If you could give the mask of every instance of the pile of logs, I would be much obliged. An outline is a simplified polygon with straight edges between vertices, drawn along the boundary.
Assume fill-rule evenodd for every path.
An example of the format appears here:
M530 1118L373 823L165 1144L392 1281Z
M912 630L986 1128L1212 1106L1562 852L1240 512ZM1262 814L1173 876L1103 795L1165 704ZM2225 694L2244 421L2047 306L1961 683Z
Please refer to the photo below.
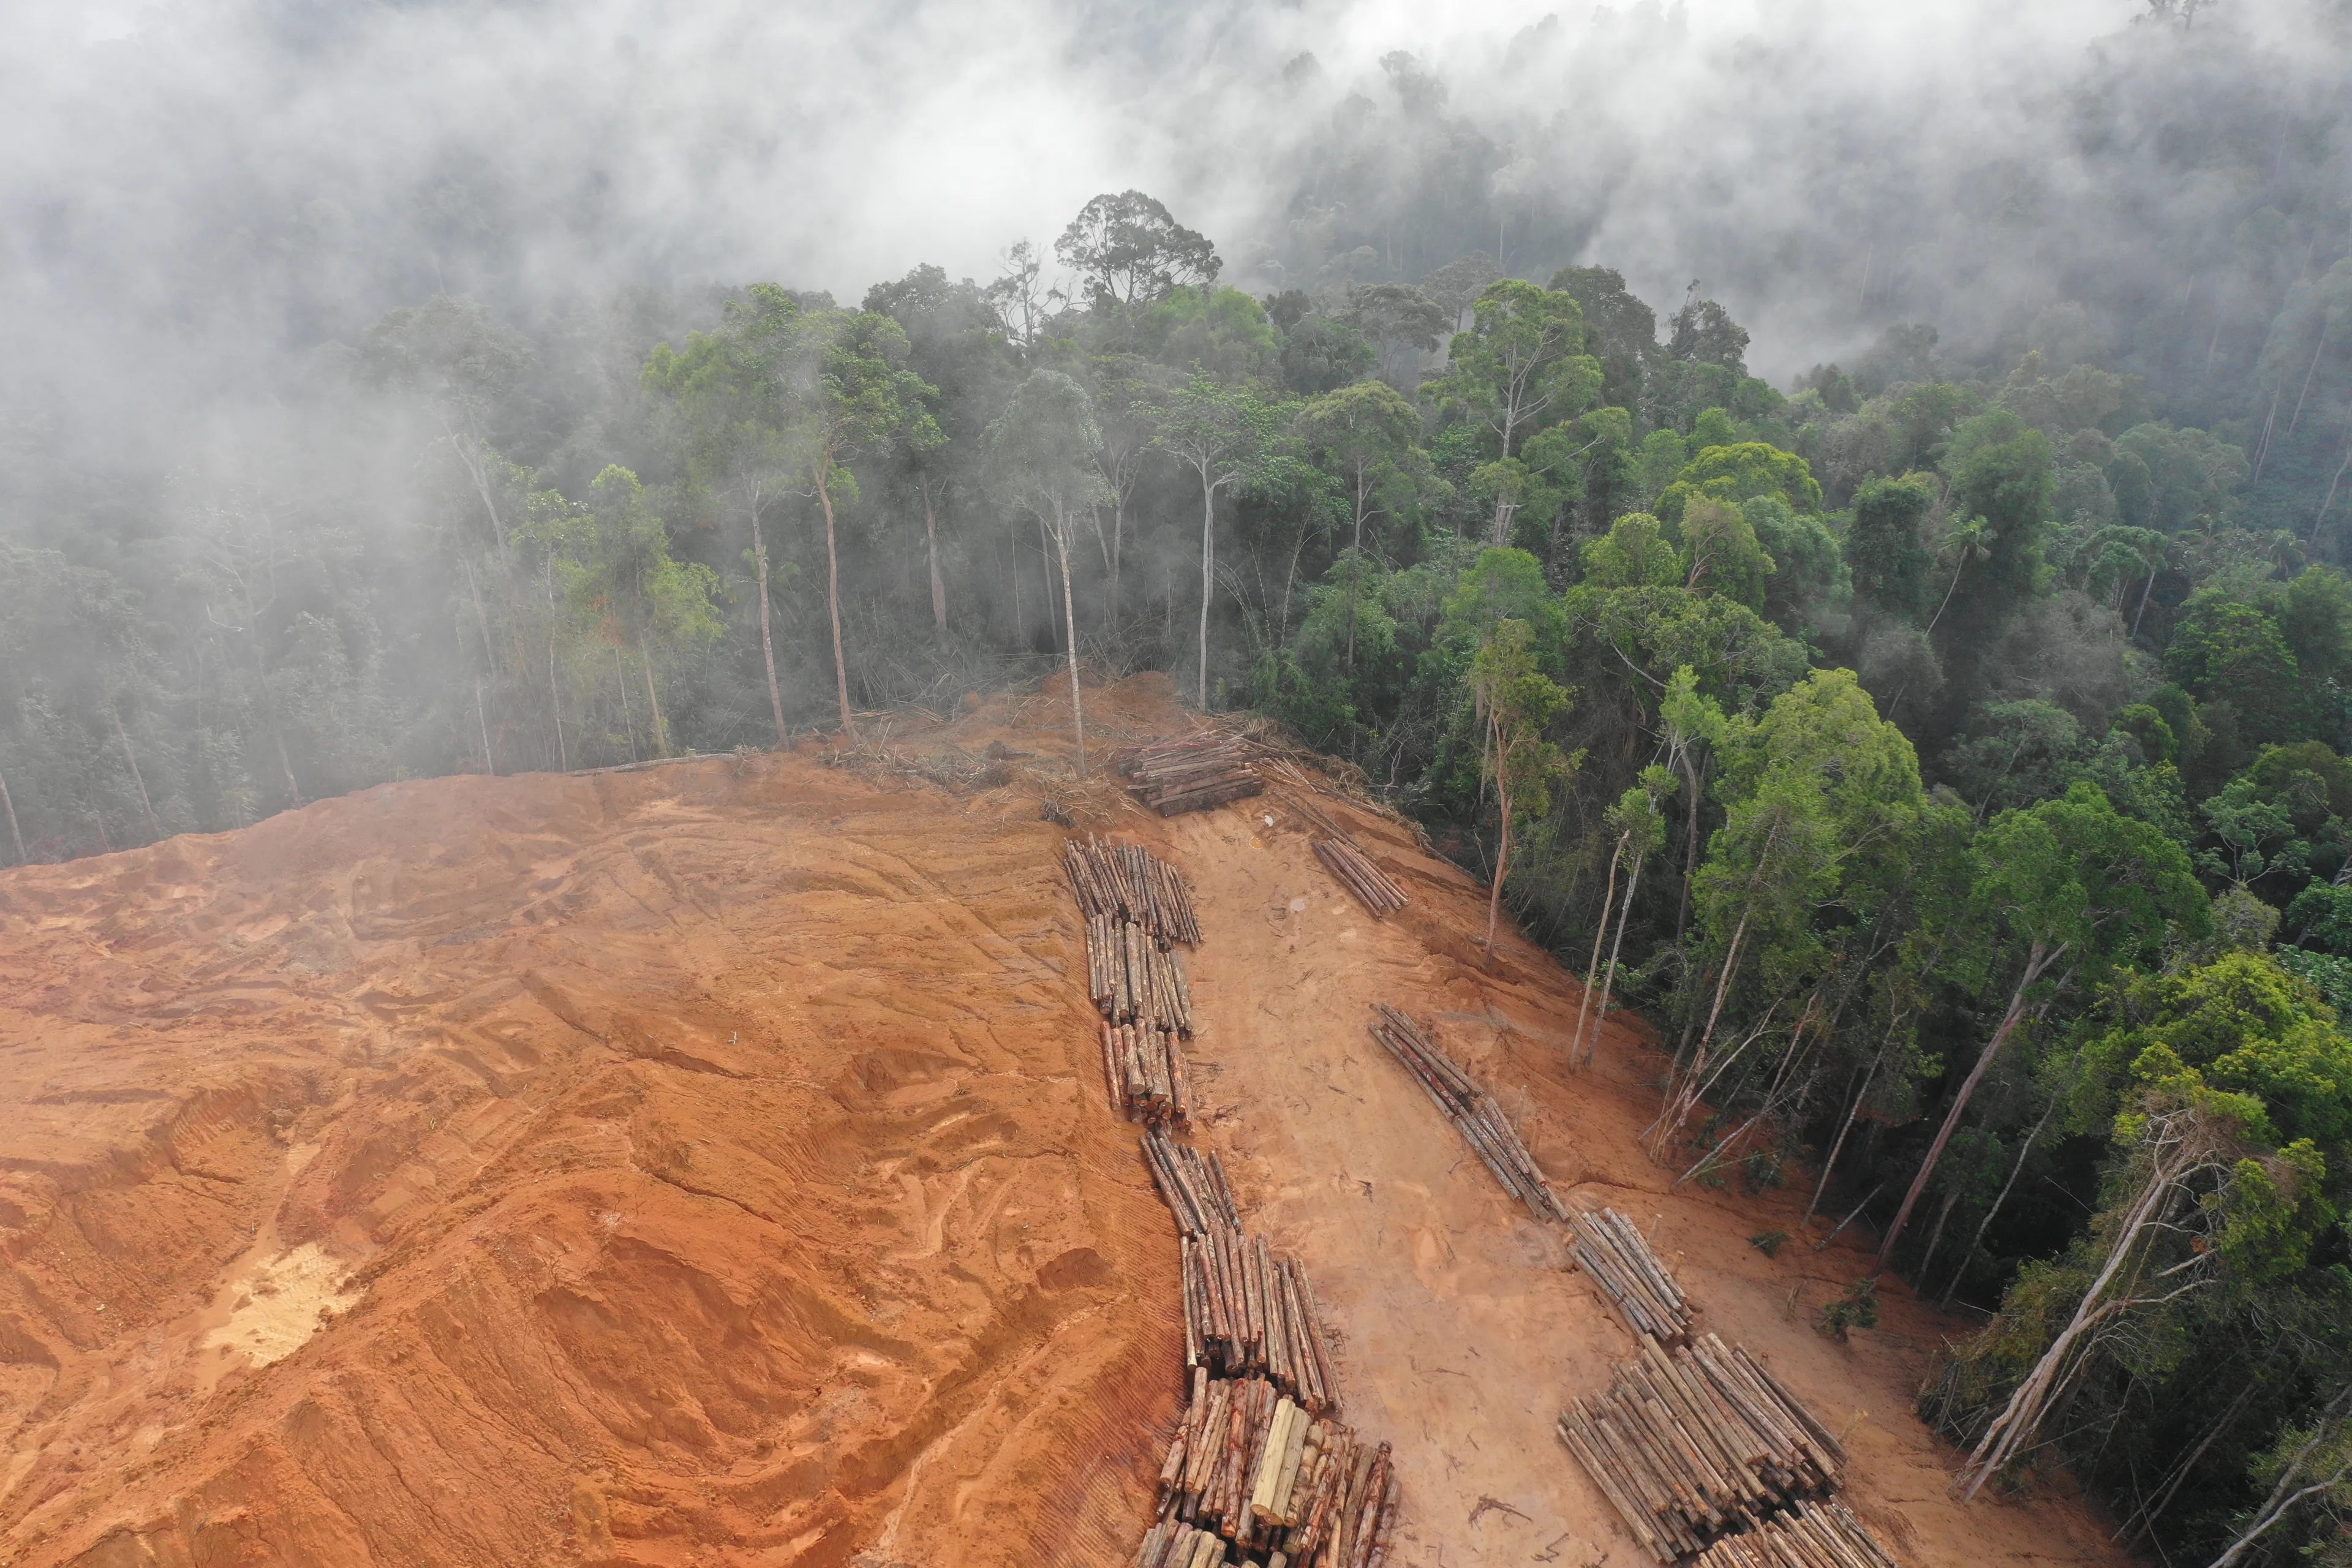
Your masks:
M1407 1068L1444 1114L1454 1123L1507 1190L1521 1199L1539 1219L1566 1220L1569 1212L1549 1185L1496 1102L1446 1058L1425 1031L1406 1014L1384 1004L1377 1004L1370 1033Z
M1150 935L1142 925L1107 915L1088 917L1087 931L1089 994L1105 1018L1114 1024L1136 1024L1149 1029L1172 1030L1190 1037L1192 1027L1189 985L1177 954Z
M1200 1237L1181 1239L1187 1365L1227 1378L1259 1373L1312 1414L1326 1415L1337 1405L1330 1359L1304 1276L1295 1259L1276 1257L1265 1240L1217 1225Z
M1645 1335L1640 1356L1614 1367L1610 1394L1592 1401L1575 1400L1558 1424L1561 1438L1642 1542L1663 1563L1703 1550L1721 1536L1752 1528L1801 1498L1821 1498L1832 1489L1844 1457L1841 1445L1743 1349L1728 1349L1711 1333L1669 1354Z
M1105 1025L1100 1026L1106 1076L1114 1109L1131 1121L1187 1122L1190 1115L1190 1093L1181 1054L1172 1032L1131 1026Z
M1225 1562L1228 1542L1239 1554L1263 1553L1270 1568L1382 1568L1393 1533L1398 1497L1388 1445L1366 1445L1336 1420L1318 1416L1264 1378L1217 1379L1196 1368L1188 1407L1160 1472L1160 1518L1145 1537L1137 1568L1195 1568Z
M1569 1213L1575 1234L1574 1251L1580 1264L1611 1296L1636 1336L1645 1335L1671 1347L1687 1342L1692 1324L1691 1310L1675 1281L1656 1257L1636 1226L1622 1214L1607 1207L1596 1213L1577 1207Z
M1139 924L1159 942L1198 945L1202 937L1188 887L1175 868L1139 846L1099 842L1090 835L1083 845L1074 839L1065 841L1065 868L1084 915Z
M1129 782L1135 797L1167 817L1258 795L1265 787L1248 760L1246 743L1237 738L1212 734L1160 742L1116 754L1111 760L1115 771Z
M1896 1568L1895 1562L1843 1505L1832 1501L1798 1504L1788 1512L1769 1520L1751 1534L1726 1536L1694 1560L1691 1568Z
M1161 1124L1150 1125L1143 1139L1143 1152L1160 1191L1174 1215L1181 1236L1198 1241L1215 1229L1237 1230L1241 1227L1236 1206L1218 1158L1171 1140Z
M1402 889L1352 843L1339 838L1318 838L1313 841L1314 851L1328 869L1377 919L1405 906L1407 900Z

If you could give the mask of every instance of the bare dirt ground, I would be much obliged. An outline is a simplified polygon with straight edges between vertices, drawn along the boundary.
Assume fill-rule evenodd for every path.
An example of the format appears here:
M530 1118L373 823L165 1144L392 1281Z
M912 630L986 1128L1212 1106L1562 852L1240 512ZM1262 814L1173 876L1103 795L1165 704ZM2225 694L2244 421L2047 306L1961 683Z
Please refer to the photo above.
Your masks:
M2122 1562L2079 1504L1950 1504L1943 1452L1908 1411L1945 1321L1889 1290L1883 1329L1835 1345L1807 1322L1863 1261L1797 1244L1768 1261L1745 1237L1793 1223L1801 1200L1676 1190L1633 1143L1654 1102L1634 1037L1612 1023L1597 1074L1559 1066L1577 983L1520 943L1478 972L1479 891L1370 813L1347 818L1416 901L1375 923L1328 880L1279 795L1164 824L1097 786L1057 786L1059 702L1002 699L898 743L958 788L797 753L590 778L438 779L321 803L240 832L0 877L0 1564L481 1563L981 1565L1128 1562L1181 1387L1174 1229L1101 1089L1075 918L1039 800L1161 847L1194 881L1208 940L1192 960L1204 1140L1227 1156L1251 1226L1302 1255L1339 1342L1348 1418L1397 1446L1407 1565L1642 1561L1550 1432L1564 1394L1600 1385L1631 1341L1548 1230L1517 1212L1362 1026L1375 997L1412 1009L1514 1110L1556 1185L1601 1195L1648 1224L1715 1331L1749 1344L1850 1438L1853 1501L1906 1564ZM1087 693L1103 743L1183 724L1163 681ZM1038 755L981 773L972 756L994 740Z

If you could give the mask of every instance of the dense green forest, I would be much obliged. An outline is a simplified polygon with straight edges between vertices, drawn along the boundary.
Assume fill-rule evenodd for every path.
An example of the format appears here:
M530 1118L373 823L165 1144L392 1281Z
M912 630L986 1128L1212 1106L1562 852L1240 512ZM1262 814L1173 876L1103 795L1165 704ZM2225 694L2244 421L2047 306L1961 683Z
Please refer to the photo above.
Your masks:
M1750 334L1705 286L1646 301L1555 212L1491 194L1509 159L1407 56L1385 60L1393 100L1351 100L1300 148L1271 289L1234 289L1220 247L1145 194L1108 194L983 282L920 265L848 300L781 282L638 283L526 308L514 289L428 287L356 320L323 310L267 369L164 419L131 390L121 427L19 397L0 435L0 861L52 860L215 830L391 778L593 766L855 730L861 713L1036 683L1067 661L1097 679L1160 668L1202 708L1275 716L1424 824L1611 1005L1637 1007L1664 1033L1653 1152L1683 1181L1760 1188L1802 1180L1822 1229L1852 1215L1924 1296L1979 1315L1920 1405L1968 1455L1964 1486L2013 1487L2065 1466L2166 1562L2352 1560L2352 232L2339 106L2291 111L2252 70L2220 85L2193 8L2160 5L2074 82L2070 135L2178 194L2130 258L2053 244L2042 290L1948 342L1899 279L1849 292L1854 353L1775 384L1749 373ZM1996 241L2064 226L2010 184L1985 195ZM1877 240L1823 219L1841 278ZM1870 1321L1861 1284L1823 1330Z

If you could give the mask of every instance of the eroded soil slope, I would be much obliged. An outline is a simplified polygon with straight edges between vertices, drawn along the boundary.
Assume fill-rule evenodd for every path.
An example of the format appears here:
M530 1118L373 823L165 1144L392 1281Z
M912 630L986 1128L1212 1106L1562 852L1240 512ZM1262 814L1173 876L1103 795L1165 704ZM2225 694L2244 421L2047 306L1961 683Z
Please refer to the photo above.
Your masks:
M1041 794L1086 826L1143 838L1192 878L1207 941L1192 958L1198 1139L1228 1162L1248 1226L1303 1258L1338 1344L1346 1418L1395 1450L1405 1497L1396 1567L1645 1563L1550 1432L1566 1393L1599 1389L1632 1342L1549 1229L1525 1216L1363 1029L1373 999L1410 1008L1505 1101L1558 1187L1617 1205L1650 1227L1713 1330L1762 1352L1854 1449L1849 1500L1907 1565L2120 1562L2076 1504L1950 1504L1945 1452L1908 1412L1944 1321L1889 1290L1883 1329L1832 1344L1807 1319L1864 1261L1796 1242L1768 1260L1744 1238L1795 1224L1800 1201L1678 1189L1634 1145L1655 1104L1631 1019L1611 1026L1598 1072L1562 1067L1577 983L1523 943L1481 967L1482 893L1391 822L1321 799L1408 886L1412 906L1376 923L1314 861L1308 814L1285 791L1164 824L1097 784L1062 787L1062 706L1005 699L897 745L929 773L829 767L812 751L592 778L446 779L321 804L236 834L0 878L0 1563L833 1563L940 1568L1130 1562L1181 1387L1175 1233L1102 1089L1076 924ZM1087 693L1099 744L1185 727L1163 681Z
M1125 1553L1178 1379L1133 1375L1181 1359L1172 1232L1125 1130L1103 1110L1081 989L1066 983L1073 922L1036 795L1005 787L961 798L821 765L813 753L586 778L440 779L320 804L241 832L0 878L0 1562L38 1564L739 1563L1108 1561Z

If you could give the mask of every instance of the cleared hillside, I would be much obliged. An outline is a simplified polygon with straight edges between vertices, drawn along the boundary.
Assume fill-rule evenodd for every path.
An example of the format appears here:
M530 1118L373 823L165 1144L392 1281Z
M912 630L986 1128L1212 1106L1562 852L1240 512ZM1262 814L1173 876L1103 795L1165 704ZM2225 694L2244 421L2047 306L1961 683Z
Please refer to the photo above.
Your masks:
M1563 1194L1588 1191L1649 1223L1712 1330L1743 1339L1850 1439L1849 1500L1906 1564L2104 1561L2104 1529L2071 1503L1957 1507L1909 1394L1947 1325L1900 1296L1847 1346L1812 1333L1808 1312L1864 1265L1843 1247L1762 1257L1744 1237L1794 1222L1794 1202L1679 1190L1633 1143L1652 1109L1634 1032L1612 1025L1594 1075L1559 1065L1577 983L1523 944L1479 972L1480 893L1394 824L1325 799L1406 885L1412 905L1377 923L1332 883L1282 792L1167 823L1063 782L1062 707L1047 698L993 700L850 767L803 752L592 777L459 778L386 786L221 835L0 878L0 1562L47 1563L1114 1563L1130 1559L1181 1388L1177 1237L1125 1125L1109 1112L1049 795L1079 825L1147 840L1192 879L1207 938L1191 962L1202 1141L1221 1151L1251 1222L1307 1263L1331 1322L1349 1419L1397 1451L1401 1563L1636 1563L1636 1549L1549 1431L1565 1395L1599 1389L1632 1341L1552 1233L1526 1217L1363 1029L1373 999L1412 1010L1504 1100ZM1147 679L1087 695L1105 742L1183 726L1164 683Z

